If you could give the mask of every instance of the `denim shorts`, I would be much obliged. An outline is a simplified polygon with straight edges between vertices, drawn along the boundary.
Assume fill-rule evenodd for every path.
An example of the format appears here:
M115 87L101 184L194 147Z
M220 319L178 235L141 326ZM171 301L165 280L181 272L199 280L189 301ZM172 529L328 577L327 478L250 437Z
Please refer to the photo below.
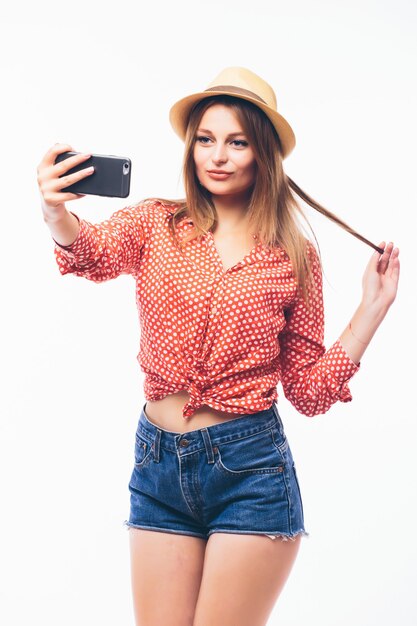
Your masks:
M261 534L293 541L297 534L310 535L304 529L303 506L295 465L280 415L275 402L269 409L232 419L221 423L182 433L165 430L152 423L145 413L145 404L140 415L135 436L133 471L129 482L130 502L130 517L123 522L127 530L131 527L193 536L206 539L213 533Z

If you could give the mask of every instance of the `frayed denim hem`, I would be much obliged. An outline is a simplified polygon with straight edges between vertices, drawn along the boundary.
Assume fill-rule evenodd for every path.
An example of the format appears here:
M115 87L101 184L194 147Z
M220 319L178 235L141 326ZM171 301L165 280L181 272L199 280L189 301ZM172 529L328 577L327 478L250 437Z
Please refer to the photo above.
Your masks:
M229 530L215 529L210 531L208 536L216 532L224 533L241 534L257 534L266 536L273 540L279 538L283 541L295 541L297 536L300 535L304 536L307 538L311 535L304 530L300 530L295 533L291 534L285 533L267 533L259 531L255 531L247 530L249 531L233 530Z
M300 531L296 533L293 535L288 535L280 533L274 534L269 534L265 533L266 536L273 540L277 538L279 538L283 541L295 541L296 537L300 534L306 538L309 538L310 534L304 530L300 530Z
M199 538L204 539L208 539L204 535L185 530L164 528L152 526L137 525L126 520L123 522L123 526L127 529L125 530L130 530L130 528L134 528L146 530L150 530L160 532L185 535Z

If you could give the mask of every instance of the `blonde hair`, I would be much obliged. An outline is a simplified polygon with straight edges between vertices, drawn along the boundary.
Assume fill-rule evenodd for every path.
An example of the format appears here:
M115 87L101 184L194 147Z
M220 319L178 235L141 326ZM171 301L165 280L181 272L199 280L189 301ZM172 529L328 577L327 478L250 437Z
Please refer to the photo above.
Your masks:
M161 201L179 205L168 224L177 246L182 245L214 228L217 221L216 210L209 191L201 186L196 175L193 155L196 132L204 112L212 105L219 103L231 108L236 115L247 137L255 156L256 164L256 177L247 210L248 227L252 232L256 231L261 242L273 251L278 247L285 251L291 262L298 287L308 307L310 303L310 289L315 290L311 266L311 255L313 244L304 236L299 219L300 215L307 222L313 234L319 250L317 239L311 226L295 197L294 193L312 207L350 233L382 254L383 250L359 234L338 217L311 198L284 173L280 139L272 124L262 110L250 102L233 96L223 95L207 97L195 105L190 114L186 135L182 169L186 198L179 200L160 199ZM189 235L179 242L176 231L176 225L185 215L192 220L194 227Z

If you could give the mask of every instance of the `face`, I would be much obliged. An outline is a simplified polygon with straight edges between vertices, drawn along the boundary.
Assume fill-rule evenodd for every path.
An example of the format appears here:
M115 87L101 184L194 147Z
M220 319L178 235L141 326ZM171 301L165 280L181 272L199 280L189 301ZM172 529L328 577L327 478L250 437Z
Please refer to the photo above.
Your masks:
M256 174L256 163L252 149L234 112L223 104L215 104L208 108L203 115L197 130L193 154L197 176L201 184L214 196L222 196L245 195L245 192L249 192L254 183ZM211 174L209 170L222 170L228 174Z

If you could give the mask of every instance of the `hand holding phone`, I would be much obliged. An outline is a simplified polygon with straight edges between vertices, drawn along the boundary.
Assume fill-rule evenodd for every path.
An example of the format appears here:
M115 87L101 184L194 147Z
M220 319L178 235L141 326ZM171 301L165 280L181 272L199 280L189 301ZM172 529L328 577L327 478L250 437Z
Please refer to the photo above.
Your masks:
M45 221L56 221L66 215L67 211L65 204L66 201L75 200L85 196L81 194L60 191L67 183L72 183L91 175L95 171L87 168L82 169L73 174L63 177L64 174L73 166L82 166L91 155L78 153L56 165L55 161L58 154L73 149L67 144L60 144L56 143L44 155L37 168L37 180L41 197L41 205Z
M108 195L112 197L125 197L129 194L131 166L130 160L119 157L85 154L73 152L70 145L57 143L48 150L37 167L37 180L41 196L41 205L45 222L49 225L54 238L64 245L75 239L78 231L78 222L68 211L65 205L66 201L79 199L87 194ZM91 178L98 170L100 174L95 180ZM92 166L86 167L92 162Z
M103 196L124 198L128 196L130 191L131 167L131 159L124 157L120 157L113 155L105 155L93 154L72 166L65 174L66 182L70 182L71 184L62 188L62 192L68 192ZM72 151L67 151L57 155L55 164L61 163L80 154ZM71 179L71 175L91 166L95 168L91 175L80 178Z

